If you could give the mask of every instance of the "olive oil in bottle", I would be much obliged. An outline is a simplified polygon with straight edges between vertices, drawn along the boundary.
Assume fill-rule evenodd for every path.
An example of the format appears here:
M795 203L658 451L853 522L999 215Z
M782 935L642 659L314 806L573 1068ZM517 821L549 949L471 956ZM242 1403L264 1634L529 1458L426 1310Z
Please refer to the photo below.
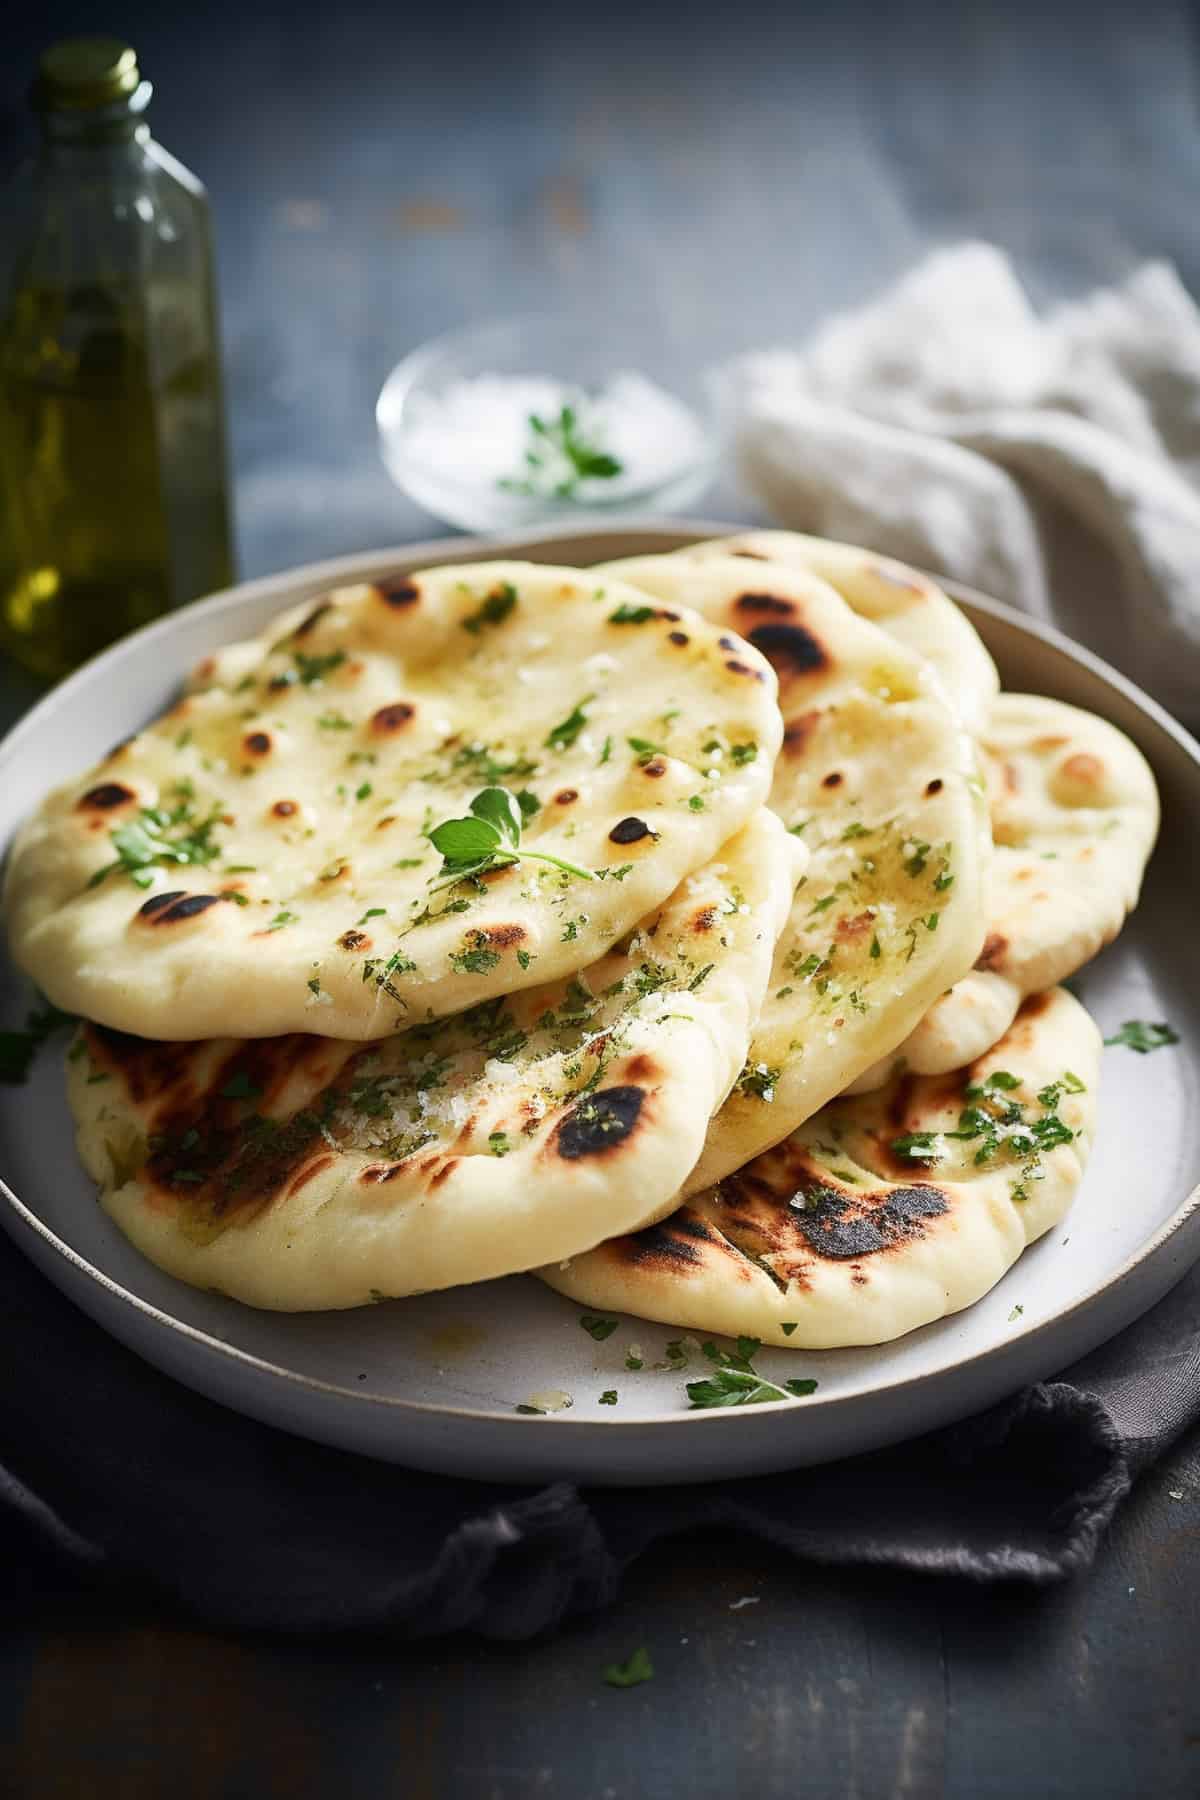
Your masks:
M202 185L153 141L143 117L151 93L131 49L113 39L74 39L45 53L33 97L43 126L40 151L11 189L7 239L16 252L0 319L0 645L36 673L56 679L123 634L190 598L226 585L232 576L224 431L208 208Z

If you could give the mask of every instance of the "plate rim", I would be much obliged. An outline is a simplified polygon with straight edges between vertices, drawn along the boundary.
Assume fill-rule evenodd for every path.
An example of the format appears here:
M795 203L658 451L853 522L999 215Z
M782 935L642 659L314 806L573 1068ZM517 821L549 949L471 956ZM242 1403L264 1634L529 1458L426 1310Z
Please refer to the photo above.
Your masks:
M454 535L325 559L232 585L148 624L96 656L39 700L0 740L0 782L29 737L33 737L97 675L140 657L147 645L170 640L183 618L219 617L274 594L302 599L306 592L341 581L418 568L438 560L520 559L520 551L600 537L642 535L695 541L744 532L746 525L671 517L659 519L624 518L547 530L488 536ZM701 1410L676 1409L635 1418L595 1418L563 1412L533 1416L383 1394L321 1380L265 1358L176 1317L123 1286L57 1235L0 1177L0 1198L10 1216L76 1273L156 1327L187 1341L217 1361L240 1365L258 1376L328 1399L353 1401L358 1407L440 1419L537 1427L552 1419L558 1428L633 1435L703 1420L712 1428L736 1429L745 1409ZM932 1371L880 1381L863 1392L792 1397L780 1404L812 1410L839 1409L924 1387L973 1366L984 1366L1062 1327L1160 1253L1171 1240L1200 1219L1200 1177L1156 1232L1099 1282L1050 1317L1024 1326L1002 1342L961 1355ZM952 597L1045 646L1100 679L1164 732L1200 776L1200 743L1156 701L1092 651L1053 627L952 578L929 576Z

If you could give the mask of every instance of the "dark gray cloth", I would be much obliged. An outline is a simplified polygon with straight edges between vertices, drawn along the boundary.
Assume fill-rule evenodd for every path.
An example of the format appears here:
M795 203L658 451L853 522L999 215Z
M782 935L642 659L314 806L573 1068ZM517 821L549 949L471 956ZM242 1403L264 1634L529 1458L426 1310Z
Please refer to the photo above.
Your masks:
M750 1532L790 1557L834 1564L879 1565L994 1581L1053 1582L1088 1566L1133 1479L1200 1416L1199 1269L1147 1317L1058 1380L1043 1383L977 1419L898 1448L789 1476L645 1491L501 1488L429 1476L317 1446L242 1417L180 1387L112 1340L61 1296L6 1240L0 1240L0 1341L5 1377L0 1395L0 1564L8 1560L9 1593L33 1608L47 1589L79 1584L127 1595L152 1594L211 1626L308 1632L375 1630L406 1638L467 1629L501 1639L524 1639L613 1600L628 1564L666 1536L712 1526Z

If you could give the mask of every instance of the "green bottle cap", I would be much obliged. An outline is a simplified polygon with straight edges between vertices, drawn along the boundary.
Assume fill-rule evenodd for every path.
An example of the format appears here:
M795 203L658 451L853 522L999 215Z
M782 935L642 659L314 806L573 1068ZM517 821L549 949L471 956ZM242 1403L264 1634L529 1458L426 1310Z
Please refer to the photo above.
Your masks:
M38 109L85 111L111 106L129 98L142 85L135 49L118 39L101 36L70 38L52 46L40 57L38 78L32 96Z

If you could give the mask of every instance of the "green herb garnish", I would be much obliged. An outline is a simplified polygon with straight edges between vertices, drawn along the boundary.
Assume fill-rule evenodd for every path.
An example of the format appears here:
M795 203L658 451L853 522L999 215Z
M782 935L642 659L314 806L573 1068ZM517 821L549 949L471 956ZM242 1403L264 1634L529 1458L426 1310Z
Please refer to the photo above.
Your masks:
M579 1324L595 1341L601 1342L605 1340L618 1329L619 1319L602 1316L585 1314L580 1317Z
M302 651L293 651L293 659L296 663L299 682L307 686L323 681L326 676L346 661L346 651L339 649L325 654L309 654Z
M438 881L433 884L433 892L473 876L523 860L539 861L586 880L595 879L591 871L549 853L520 849L523 824L522 809L516 797L503 787L487 787L470 801L470 816L444 821L427 835L444 858Z
M603 1679L606 1684L623 1689L637 1685L654 1678L654 1669L647 1651L644 1647L638 1647L624 1663L612 1663L603 1670Z
M599 1398L599 1404L606 1405L616 1405L618 1402L618 1394L616 1389L610 1389L602 1392Z
M461 621L462 628L474 635L479 635L485 627L502 623L515 608L518 598L517 590L511 583L503 582L482 601L476 611Z
M712 1341L702 1344L703 1352L715 1366L711 1377L686 1384L690 1407L694 1410L777 1402L792 1397L805 1397L816 1390L818 1382L811 1378L796 1378L777 1384L761 1376L753 1367L753 1359L761 1348L761 1340L739 1336L735 1352L722 1351Z
M180 784L175 791L182 796L172 808L143 808L136 819L110 832L109 836L117 855L116 860L94 872L87 883L88 888L97 886L114 870L123 870L138 887L145 888L153 884L153 868L161 863L184 866L207 865L218 857L219 847L212 839L212 832L223 812L222 802L215 802L206 816L199 817L194 810L190 792Z
M547 418L535 413L528 414L529 444L524 455L526 473L520 478L503 478L497 484L503 491L537 497L570 498L574 496L581 481L589 479L611 479L623 472L623 464L588 437L574 405L563 403L557 416Z
M1150 1023L1138 1020L1128 1020L1123 1023L1119 1031L1104 1040L1105 1045L1127 1047L1140 1054L1147 1054L1160 1048L1177 1044L1180 1040L1179 1036L1170 1025L1164 1022Z
M586 706L597 697L594 693L585 696L565 719L552 728L544 741L546 746L562 752L574 744L587 721Z
M502 1157L510 1152L511 1146L507 1134L502 1131L493 1131L488 1138L488 1147L491 1154L497 1157Z
M630 737L625 741L634 752L639 765L643 766L658 754L666 754L662 747L648 740L638 737Z
M656 616L656 607L644 604L640 605L621 603L608 617L609 623L639 625L653 620Z

